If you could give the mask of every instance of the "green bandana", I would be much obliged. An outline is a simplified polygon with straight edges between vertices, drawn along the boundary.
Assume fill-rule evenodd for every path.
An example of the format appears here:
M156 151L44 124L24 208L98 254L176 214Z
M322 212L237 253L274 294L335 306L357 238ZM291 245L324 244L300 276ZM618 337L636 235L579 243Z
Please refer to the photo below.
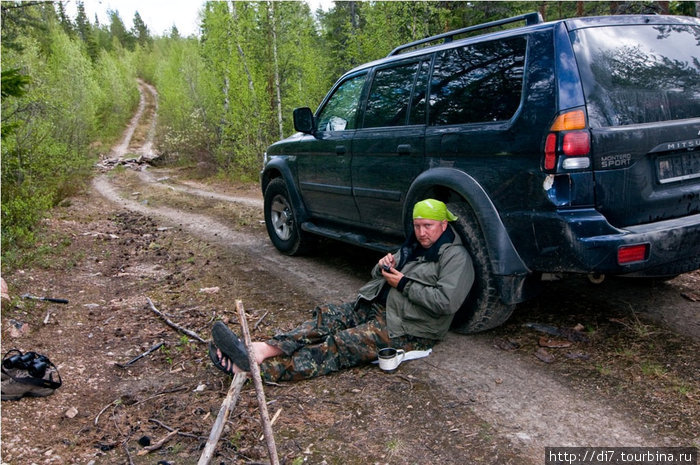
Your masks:
M450 221L454 221L458 219L453 213L449 211L444 203L440 201L432 199L426 199L415 204L413 211L413 219L427 219L439 221L447 220Z

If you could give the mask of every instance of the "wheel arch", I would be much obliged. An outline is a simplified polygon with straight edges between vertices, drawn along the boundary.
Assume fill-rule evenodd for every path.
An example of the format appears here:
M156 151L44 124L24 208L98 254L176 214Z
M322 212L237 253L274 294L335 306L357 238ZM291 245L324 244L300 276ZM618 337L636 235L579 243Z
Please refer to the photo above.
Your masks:
M260 175L260 182L263 193L263 196L270 182L278 177L284 179L291 202L300 223L309 218L308 212L300 195L297 184L294 181L294 177L291 169L283 158L272 158L266 165Z
M501 276L525 276L531 272L519 255L495 207L481 185L473 178L463 171L451 168L440 167L423 172L412 184L407 194L403 215L406 231L410 232L413 205L418 201L431 197L446 203L460 201L466 202L474 212L485 238L492 267L494 274Z

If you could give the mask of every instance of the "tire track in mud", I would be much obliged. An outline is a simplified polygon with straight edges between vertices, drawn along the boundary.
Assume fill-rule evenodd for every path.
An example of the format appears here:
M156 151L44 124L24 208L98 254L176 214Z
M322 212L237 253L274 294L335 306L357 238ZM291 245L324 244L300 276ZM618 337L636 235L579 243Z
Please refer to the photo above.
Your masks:
M464 402L500 436L507 438L523 459L523 463L542 464L545 447L566 446L654 446L675 445L672 438L653 437L637 419L632 419L613 406L594 396L594 388L583 393L574 391L535 364L494 348L490 336L482 334L469 336L450 334L445 342L438 345L427 359L413 362L436 389ZM281 279L298 287L320 301L342 301L354 298L356 290L363 282L359 279L336 269L321 258L287 257L276 251L267 238L239 232L204 214L195 214L168 207L151 207L123 197L104 174L93 179L93 188L101 195L122 208L156 218L224 248L242 249L250 258L250 266L275 274ZM163 184L148 171L142 171L138 178L145 184L173 189L188 195L202 196L222 201L262 207L260 200L229 196L207 190L202 187L172 183ZM133 130L142 115L143 111L137 113L126 131L122 143L114 148L114 153L125 153ZM151 134L145 144L153 143Z
M137 109L123 134L121 141L113 147L110 153L111 157L122 158L127 152L133 135L138 124L143 116L146 105L146 97L144 91L144 87L152 94L157 102L155 88L138 79L140 97ZM153 134L149 133L150 147L153 143ZM145 148L148 144L143 144Z
M150 207L133 200L124 198L110 182L105 175L94 178L92 186L102 196L128 210L159 219L171 225L176 225L189 233L204 239L220 247L244 251L250 258L250 263L258 270L267 272L291 283L296 282L315 298L326 300L340 301L354 298L353 291L362 284L360 280L349 276L312 258L296 257L288 257L278 253L266 238L258 237L233 230L223 223L202 214L195 214L167 207ZM241 198L240 203L248 203L251 199Z
M261 200L243 197L237 197L206 190L201 186L191 182L175 183L169 183L165 184L160 181L169 181L169 176L164 179L154 177L152 173L147 169L139 171L139 177L144 183L161 188L165 188L170 189L187 194L215 200L234 203L238 203L252 207L263 208L263 203Z

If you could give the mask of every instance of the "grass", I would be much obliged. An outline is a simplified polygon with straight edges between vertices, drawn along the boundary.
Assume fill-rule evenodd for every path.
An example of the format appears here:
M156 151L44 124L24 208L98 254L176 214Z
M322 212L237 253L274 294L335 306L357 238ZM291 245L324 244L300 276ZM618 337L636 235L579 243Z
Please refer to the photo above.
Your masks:
M666 373L666 369L661 365L655 362L650 361L646 361L641 363L640 367L642 374L648 377L658 378L663 377Z

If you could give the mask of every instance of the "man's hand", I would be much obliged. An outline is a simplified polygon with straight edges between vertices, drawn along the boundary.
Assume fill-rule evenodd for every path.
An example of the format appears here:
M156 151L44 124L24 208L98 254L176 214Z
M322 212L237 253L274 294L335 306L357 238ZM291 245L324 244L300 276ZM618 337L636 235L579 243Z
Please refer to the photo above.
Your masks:
M399 282L403 278L404 274L392 267L389 271L382 270L382 274L386 280L389 285L395 288L397 287Z
M394 268L396 264L396 262L393 255L390 253L380 259L378 264L379 264L382 274L386 280L389 285L396 288L399 282L404 275L400 272Z

